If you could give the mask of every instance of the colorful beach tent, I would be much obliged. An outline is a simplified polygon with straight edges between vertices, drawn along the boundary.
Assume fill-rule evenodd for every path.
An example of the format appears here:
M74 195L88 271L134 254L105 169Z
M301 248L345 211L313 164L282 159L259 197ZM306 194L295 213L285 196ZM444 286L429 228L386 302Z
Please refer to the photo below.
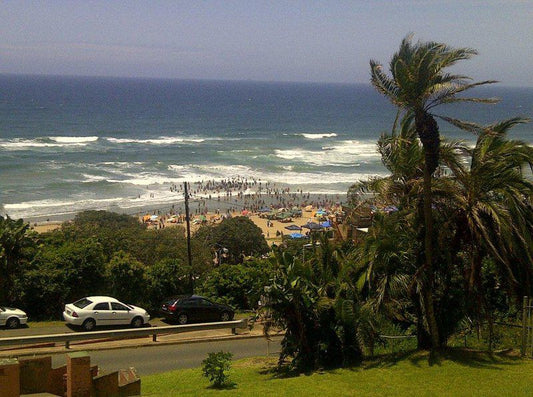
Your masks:
M292 225L286 226L285 225L285 229L290 230L301 230L301 227L297 225L293 224Z
M307 237L306 236L300 233L293 233L289 234L290 237L294 239L303 238Z
M318 230L323 229L323 225L322 227L320 224L313 222L309 222L302 226L303 228L307 228L311 230Z

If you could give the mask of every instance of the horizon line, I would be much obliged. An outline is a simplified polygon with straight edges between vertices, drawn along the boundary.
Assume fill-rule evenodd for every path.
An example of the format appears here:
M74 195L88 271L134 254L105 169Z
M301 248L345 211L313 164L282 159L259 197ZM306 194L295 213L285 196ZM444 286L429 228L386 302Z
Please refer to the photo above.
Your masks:
M173 77L134 76L102 75L88 75L66 74L50 74L44 73L40 74L30 73L22 73L0 72L0 76L38 77L69 78L83 78L106 79L142 80L167 81L180 81L203 82L223 82L246 83L269 84L275 84L326 85L349 86L372 86L370 79L367 83L363 82L341 82L319 81L306 81L284 80L273 80L239 79L195 78ZM493 87L500 88L512 88L533 89L533 85L530 86L507 84L498 81L495 85L486 86L483 88L489 88Z

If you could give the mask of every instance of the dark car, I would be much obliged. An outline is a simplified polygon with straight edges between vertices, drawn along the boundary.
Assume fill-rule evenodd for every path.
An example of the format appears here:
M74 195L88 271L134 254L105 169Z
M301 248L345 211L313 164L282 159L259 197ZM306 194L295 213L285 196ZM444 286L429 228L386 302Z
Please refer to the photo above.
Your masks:
M229 321L233 319L234 315L234 310L229 306L221 304L215 303L203 297L195 295L188 296L180 296L167 299L162 305L161 312L167 321L177 323L181 325L196 322Z

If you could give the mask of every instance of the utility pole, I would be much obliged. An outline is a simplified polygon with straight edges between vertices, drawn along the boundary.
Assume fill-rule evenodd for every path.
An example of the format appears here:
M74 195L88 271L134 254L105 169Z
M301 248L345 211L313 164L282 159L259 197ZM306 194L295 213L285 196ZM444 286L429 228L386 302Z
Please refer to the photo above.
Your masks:
M184 187L185 209L186 222L187 240L187 251L189 271L189 284L191 289L191 293L194 293L194 281L193 277L192 258L191 250L190 233L190 225L189 204L188 183L184 181Z

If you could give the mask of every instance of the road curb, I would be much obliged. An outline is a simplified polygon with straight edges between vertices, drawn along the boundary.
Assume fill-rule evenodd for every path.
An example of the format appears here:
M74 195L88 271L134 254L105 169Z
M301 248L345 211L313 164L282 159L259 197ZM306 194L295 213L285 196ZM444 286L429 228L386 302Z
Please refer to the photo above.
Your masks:
M76 344L71 342L69 350L63 346L59 346L52 348L45 348L37 350L25 351L31 349L5 350L0 352L0 358L27 357L33 357L47 355L65 354L71 352L83 350L84 351L117 350L115 349L136 348L184 344L201 343L245 339L267 338L264 334L249 334L224 335L209 337L196 337L184 339L164 340L159 340L155 342L151 340L136 344L120 343L126 340L115 340L112 342L95 342L94 346L84 343ZM283 332L270 337L284 336Z

